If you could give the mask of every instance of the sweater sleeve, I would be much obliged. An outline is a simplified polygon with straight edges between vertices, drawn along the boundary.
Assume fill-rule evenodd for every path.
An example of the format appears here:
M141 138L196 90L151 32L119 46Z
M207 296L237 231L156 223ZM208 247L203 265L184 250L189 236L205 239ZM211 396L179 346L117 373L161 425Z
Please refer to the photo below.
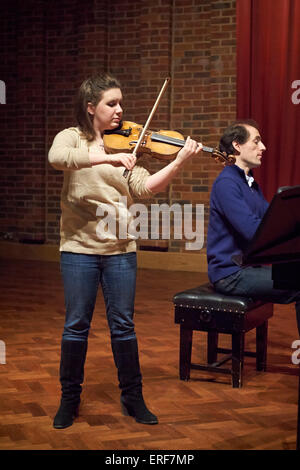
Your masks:
M129 186L131 194L135 197L139 198L139 199L152 197L153 195L152 191L146 188L145 184L150 174L145 168L139 165L135 165L129 176Z
M261 216L253 212L253 211L245 199L238 184L232 184L232 179L228 185L229 178L222 178L216 183L215 190L215 199L216 209L221 213L231 226L244 240L249 241L253 238L257 228L261 221L265 208L265 201L261 199L261 208L262 206Z
M87 168L92 166L90 161L87 147L81 147L78 145L79 135L75 129L65 129L57 134L49 151L48 158L51 165L58 170L78 170L82 168Z

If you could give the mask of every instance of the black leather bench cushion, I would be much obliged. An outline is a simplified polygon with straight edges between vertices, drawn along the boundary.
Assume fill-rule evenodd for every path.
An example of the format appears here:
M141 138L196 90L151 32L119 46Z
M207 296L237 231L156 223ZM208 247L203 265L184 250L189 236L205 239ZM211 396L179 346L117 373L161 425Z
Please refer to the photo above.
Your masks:
M266 302L256 301L250 298L237 296L229 296L221 294L215 291L213 287L210 283L207 283L197 287L180 292L174 295L173 300L174 304L178 307L195 308L213 310L233 311L243 313L259 306Z

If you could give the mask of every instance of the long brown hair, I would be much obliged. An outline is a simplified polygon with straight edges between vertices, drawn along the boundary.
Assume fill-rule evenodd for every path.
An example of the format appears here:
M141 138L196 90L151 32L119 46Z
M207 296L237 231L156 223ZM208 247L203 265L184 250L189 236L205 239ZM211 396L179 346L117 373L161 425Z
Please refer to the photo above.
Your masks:
M75 114L78 125L83 135L88 141L92 141L95 139L96 135L93 125L93 116L88 113L87 108L89 101L96 107L101 99L104 91L113 88L121 88L120 82L108 73L103 73L87 78L81 85L78 91L75 107Z

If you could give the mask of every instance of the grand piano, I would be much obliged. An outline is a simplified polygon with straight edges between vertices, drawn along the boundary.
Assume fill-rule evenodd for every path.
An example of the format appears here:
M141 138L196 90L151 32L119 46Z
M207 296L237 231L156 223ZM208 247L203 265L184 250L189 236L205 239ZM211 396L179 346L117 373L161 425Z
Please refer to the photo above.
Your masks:
M234 255L232 258L239 266L272 265L272 276L275 288L291 289L300 290L300 186L293 186L291 187L281 187L274 196L253 238L244 253L240 255ZM300 374L299 373L298 394L297 438L296 449L300 451Z

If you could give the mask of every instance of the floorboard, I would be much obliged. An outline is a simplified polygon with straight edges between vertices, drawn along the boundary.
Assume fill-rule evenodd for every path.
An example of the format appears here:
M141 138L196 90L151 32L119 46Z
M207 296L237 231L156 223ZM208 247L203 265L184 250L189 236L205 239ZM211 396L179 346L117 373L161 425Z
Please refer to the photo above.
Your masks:
M60 388L58 378L61 334L64 320L64 299L58 263L48 262L2 260L0 274L1 288L0 311L0 339L6 346L6 364L0 364L0 450L7 450L176 450L294 450L296 446L298 383L298 367L291 362L292 342L298 338L293 305L275 306L274 317L269 321L268 367L266 372L256 372L254 358L246 358L244 369L244 383L242 389L232 389L229 376L192 370L190 382L180 381L178 371L179 326L174 324L172 297L174 293L197 285L206 280L206 276L200 273L151 270L139 270L138 275L135 318L143 377L145 399L149 407L159 417L159 426L138 425L132 418L122 416L119 404L119 390L111 351L103 301L99 293L90 334L80 415L71 428L63 430L53 430L52 423L59 402ZM198 332L194 334L193 361L204 361L206 334ZM246 349L255 349L255 333L250 331L246 336ZM221 346L229 346L229 337L221 335Z

